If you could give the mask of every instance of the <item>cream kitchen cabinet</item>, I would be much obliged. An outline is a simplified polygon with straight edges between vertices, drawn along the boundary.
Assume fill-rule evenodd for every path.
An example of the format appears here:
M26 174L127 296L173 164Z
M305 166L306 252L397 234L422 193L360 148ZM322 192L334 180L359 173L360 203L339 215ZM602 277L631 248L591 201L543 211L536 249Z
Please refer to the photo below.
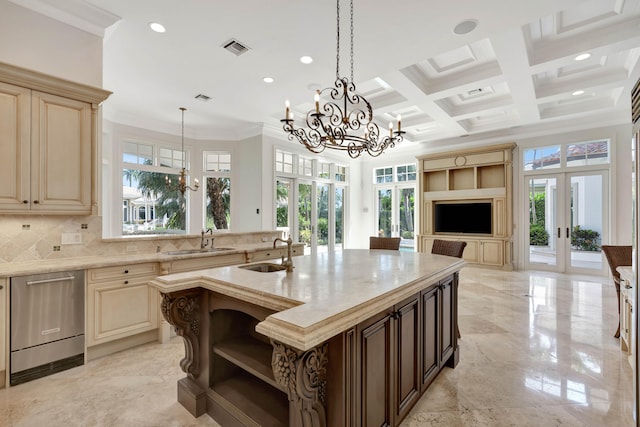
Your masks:
M6 333L7 327L7 313L8 315L7 299L8 279L0 278L0 388L4 387L6 383L6 363L7 341L7 337Z
M5 183L0 190L0 213L44 213L88 215L97 212L97 107L110 93L106 91L81 85L0 63L0 155L0 179Z
M128 337L145 332L156 330L159 324L159 298L157 290L149 286L148 282L159 275L158 263L144 263L120 266L92 269L88 270L87 281L88 298L87 313L87 346L89 347Z

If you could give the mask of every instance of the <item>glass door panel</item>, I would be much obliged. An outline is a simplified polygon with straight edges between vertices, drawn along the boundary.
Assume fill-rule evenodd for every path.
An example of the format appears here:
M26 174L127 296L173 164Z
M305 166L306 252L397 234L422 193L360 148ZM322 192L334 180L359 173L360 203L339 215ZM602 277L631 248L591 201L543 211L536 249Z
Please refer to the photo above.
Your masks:
M317 210L317 252L327 252L329 245L329 184L317 184L316 188Z
M341 187L335 187L335 199L334 203L335 209L335 243L334 247L335 251L342 251L344 244L344 206L345 188Z
M291 225L292 221L291 206L290 200L293 195L291 182L287 180L279 179L276 182L276 228L278 231L282 231L285 238L289 237L291 232Z
M311 253L312 239L312 211L313 207L312 200L312 184L300 183L298 185L298 221L298 225L297 229L298 233L298 242L305 244L305 249L304 251L305 255Z
M558 236L556 232L558 227L557 202L557 177L529 177L527 181L529 222L528 235L529 248L528 253L528 264L536 268L556 269L558 265Z
M570 269L603 270L603 257L601 250L605 220L604 216L605 212L604 177L603 172L595 174L572 174L569 178L569 195L570 205L569 209L566 234L570 234Z
M414 208L415 198L415 188L413 187L399 188L398 207L398 219L399 237L401 237L401 247L410 250L414 250L415 248Z
M392 233L394 232L392 225L392 188L381 188L376 191L377 197L377 233L378 237L392 237Z

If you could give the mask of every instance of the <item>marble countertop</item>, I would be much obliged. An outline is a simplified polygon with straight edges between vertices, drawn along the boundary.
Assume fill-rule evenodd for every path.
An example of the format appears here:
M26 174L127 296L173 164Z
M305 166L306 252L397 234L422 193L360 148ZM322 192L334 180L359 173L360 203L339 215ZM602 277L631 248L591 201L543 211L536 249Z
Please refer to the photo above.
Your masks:
M243 269L238 266L221 267L157 277L151 284L164 293L199 287L220 293L277 311L255 327L258 332L298 349L307 350L409 297L430 285L460 270L466 264L462 259L424 253L378 250L345 250L341 252L294 257L294 272L281 271L262 273Z
M176 260L204 257L222 256L239 253L248 253L273 248L273 244L269 242L260 243L229 245L230 250L215 252L208 252L172 255L161 252L153 253L130 253L119 255L89 256L83 257L63 258L6 263L0 264L0 278L6 277L54 272L59 271L88 269L128 264L136 264L150 262L168 262ZM287 245L279 244L278 249ZM294 244L294 246L302 246L302 244Z

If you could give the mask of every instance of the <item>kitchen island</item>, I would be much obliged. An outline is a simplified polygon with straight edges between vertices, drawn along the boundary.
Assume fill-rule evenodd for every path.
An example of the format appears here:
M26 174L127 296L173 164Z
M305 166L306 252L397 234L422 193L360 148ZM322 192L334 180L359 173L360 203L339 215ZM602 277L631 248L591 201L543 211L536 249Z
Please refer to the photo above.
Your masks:
M180 364L187 376L178 382L178 401L195 416L207 413L222 425L341 426L398 425L444 366L456 367L459 356L456 330L458 271L465 265L462 259L430 254L379 250L347 250L336 253L294 258L294 271L257 272L241 266L222 267L158 277L150 283L162 292L162 313L184 339L186 355Z

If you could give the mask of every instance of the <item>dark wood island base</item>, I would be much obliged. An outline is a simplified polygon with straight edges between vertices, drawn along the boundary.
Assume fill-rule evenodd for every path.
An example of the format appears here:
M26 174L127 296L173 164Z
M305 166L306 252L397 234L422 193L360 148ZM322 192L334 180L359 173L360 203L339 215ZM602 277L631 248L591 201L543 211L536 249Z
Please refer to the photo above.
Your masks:
M184 340L186 357L179 364L187 376L178 381L178 400L195 418L206 413L223 426L361 427L370 426L398 426L445 365L454 369L461 357L457 339L457 298L458 276L456 272L435 283L424 283L419 292L358 324L307 350L297 349L255 332L255 326L276 311L199 287L162 294L162 314Z

